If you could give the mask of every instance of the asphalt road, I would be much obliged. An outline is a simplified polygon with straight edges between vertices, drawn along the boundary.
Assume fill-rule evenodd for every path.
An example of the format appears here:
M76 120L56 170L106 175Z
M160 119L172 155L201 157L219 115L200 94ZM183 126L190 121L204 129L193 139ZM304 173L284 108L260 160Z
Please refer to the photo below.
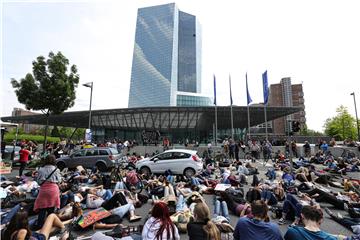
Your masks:
M324 210L324 221L321 226L321 229L327 232L334 234L339 234L348 236L351 235L351 232L339 224L332 220ZM122 221L124 225L135 226L135 225L144 224L148 215L149 211L152 206L150 199L149 202L141 207L136 209L136 214L143 217L141 221L134 223L130 223L126 220ZM259 179L263 178L266 179L264 175L267 167L257 162L256 164L259 170ZM213 212L213 195L204 195L204 199L210 208L211 212ZM344 217L349 215L344 211L337 210L332 207L332 205L324 203L320 203L321 207L330 207L328 208L335 212L340 212ZM232 226L236 225L238 217L231 215L230 217ZM288 227L289 223L285 225L280 225L281 231L284 235ZM248 179L249 185L244 185L245 193L250 186L252 179L252 175ZM12 174L5 176L16 176L19 170L13 170ZM182 234L180 239L188 239L187 234ZM79 235L80 236L87 236L91 234L91 232L87 232ZM353 177L358 177L358 173L354 173ZM273 219L276 223L278 219ZM341 189L339 189L332 189L337 191Z

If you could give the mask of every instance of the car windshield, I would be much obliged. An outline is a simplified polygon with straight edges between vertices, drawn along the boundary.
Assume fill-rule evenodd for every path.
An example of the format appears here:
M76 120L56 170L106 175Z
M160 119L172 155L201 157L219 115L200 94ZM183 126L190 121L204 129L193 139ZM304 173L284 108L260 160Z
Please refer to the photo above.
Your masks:
M7 146L6 147L6 151L12 151L14 147L9 145ZM16 152L20 151L21 148L17 146L15 146L15 151L18 151Z
M119 154L118 150L114 148L110 148L110 150L113 156L114 155Z

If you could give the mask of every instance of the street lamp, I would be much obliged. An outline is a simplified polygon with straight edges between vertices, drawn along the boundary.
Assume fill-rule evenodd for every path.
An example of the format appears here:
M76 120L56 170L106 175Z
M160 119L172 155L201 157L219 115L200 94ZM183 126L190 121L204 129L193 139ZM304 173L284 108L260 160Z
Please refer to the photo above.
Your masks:
M83 84L83 86L91 88L90 99L89 115L89 119L88 128L90 132L91 130L90 131L91 127L91 114L92 100L93 84L93 82L91 82Z
M358 141L360 141L360 133L359 122L357 112L356 101L355 96L355 92L353 92L349 95L352 95L354 100L355 111L356 117L357 131L358 137Z

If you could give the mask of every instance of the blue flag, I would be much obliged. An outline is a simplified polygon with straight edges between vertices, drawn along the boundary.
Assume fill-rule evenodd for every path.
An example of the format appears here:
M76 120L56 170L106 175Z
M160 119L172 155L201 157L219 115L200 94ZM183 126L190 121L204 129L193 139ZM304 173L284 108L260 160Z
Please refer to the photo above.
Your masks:
M231 77L229 74L229 79L230 93L230 104L233 105L232 93L231 84Z
M246 85L247 99L247 105L249 105L252 101L250 94L249 95L248 85L247 72L246 74Z
M266 71L262 74L263 84L263 89L264 101L264 105L266 105L268 103L269 93L268 80L267 75L267 71Z
M213 81L214 93L214 105L217 105L216 92L216 80L215 75L213 75L214 79Z

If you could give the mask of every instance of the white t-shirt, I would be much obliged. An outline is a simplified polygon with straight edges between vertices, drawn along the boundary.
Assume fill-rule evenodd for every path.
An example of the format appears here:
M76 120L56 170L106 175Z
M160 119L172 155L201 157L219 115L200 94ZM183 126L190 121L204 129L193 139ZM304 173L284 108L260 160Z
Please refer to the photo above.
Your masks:
M143 229L142 234L142 239L145 240L154 240L156 239L156 235L161 225L161 224L160 220L153 218L155 217L150 217L146 222ZM180 238L177 227L174 225L173 224L174 230L174 237L172 231L170 234L170 239L180 240ZM165 228L164 230L161 239L165 240L169 239L167 237L167 232Z
M93 199L93 197L94 195L89 194L87 197L86 202L87 209L88 208L95 209L100 207L105 200L101 199L103 198L99 198Z

